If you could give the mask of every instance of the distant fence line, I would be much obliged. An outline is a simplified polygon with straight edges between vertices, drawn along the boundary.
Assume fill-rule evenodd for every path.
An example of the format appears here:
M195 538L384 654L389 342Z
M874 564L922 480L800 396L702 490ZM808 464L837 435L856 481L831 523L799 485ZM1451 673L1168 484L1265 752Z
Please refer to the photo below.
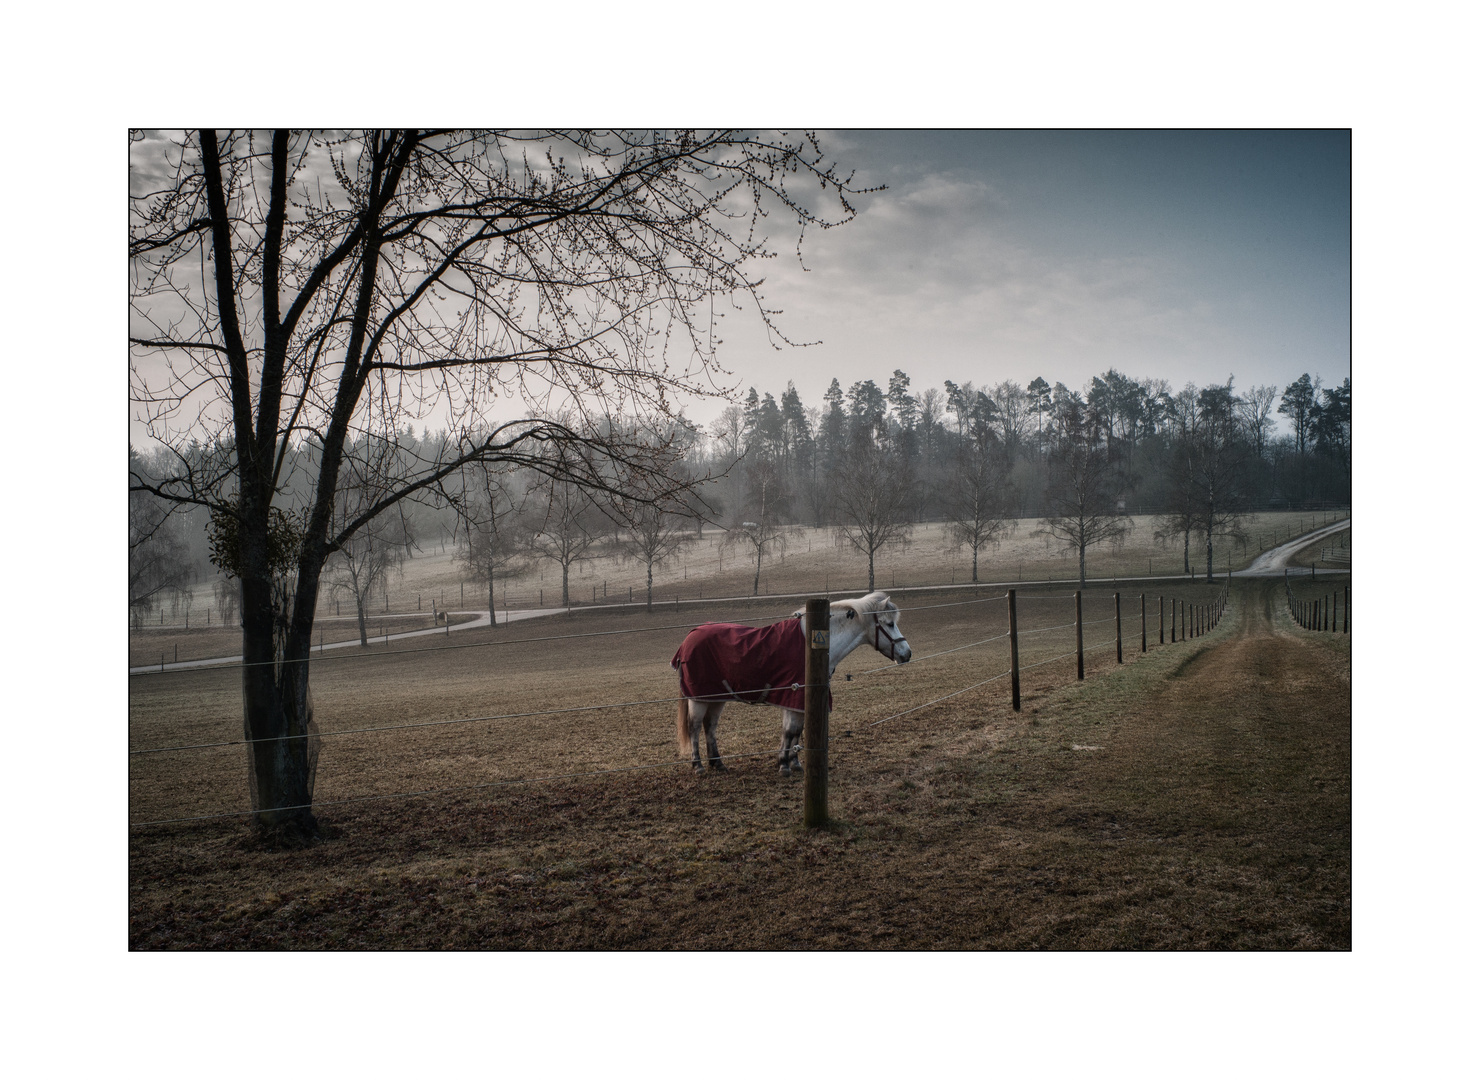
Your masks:
M1288 608L1291 616L1298 626L1309 631L1350 634L1351 584L1345 584L1339 592L1334 589L1313 598L1297 597L1291 585L1288 570L1284 582Z
M376 620L379 629L367 636L374 638L405 630L387 631L379 620L424 615L434 620L427 628L445 625L442 615L450 611L454 614L487 611L486 592L469 600L465 582L460 584L455 608L448 603L445 588L436 593L415 593L416 609L390 605L388 592L376 596L365 612L367 620ZM565 608L573 610L622 602L619 586L613 598L609 578L590 583L590 600L571 587L569 605L560 600L559 589L538 587L514 592L501 591L493 611L520 611ZM1313 514L1310 529L1298 524L1295 528L1267 532L1256 530L1249 546L1258 551L1266 550L1319 527ZM687 590L675 583L654 589L653 605L706 600L704 586L697 583ZM159 607L159 623L136 615L130 624L137 630L189 631L194 604L185 604L183 623L165 623L164 604ZM1148 560L1146 578L1196 578L1207 569L1193 558L1191 570L1177 568L1156 570L1153 560ZM356 618L354 607L336 599L322 603L318 619L327 619L330 604L336 619ZM828 595L867 591L866 580L850 586L845 578L833 589L829 572L825 572L823 594ZM916 589L970 584L953 568L948 581L906 581L903 587ZM224 626L208 600L205 606L205 622L196 615L195 628L212 628ZM630 584L625 602L630 605L646 603L646 590ZM1060 577L1054 568L1047 569L1042 580L1074 580L1078 578L1077 566L1070 565L1070 572ZM1341 563L1340 547L1322 548L1321 561ZM736 599L733 589L720 588L717 593L712 585L710 599ZM763 571L759 597L773 595ZM891 570L888 588L900 588L897 570ZM1108 576L1113 580L1140 575L1112 571ZM1018 574L1021 581L1025 570L1020 564ZM1226 563L1220 570L1227 572L1232 566ZM1064 561L1073 564L1073 556L1066 556ZM919 524L942 524L938 522L923 522ZM886 588L880 581L875 587ZM480 584L474 592L484 589ZM1344 561L1351 562L1348 553Z

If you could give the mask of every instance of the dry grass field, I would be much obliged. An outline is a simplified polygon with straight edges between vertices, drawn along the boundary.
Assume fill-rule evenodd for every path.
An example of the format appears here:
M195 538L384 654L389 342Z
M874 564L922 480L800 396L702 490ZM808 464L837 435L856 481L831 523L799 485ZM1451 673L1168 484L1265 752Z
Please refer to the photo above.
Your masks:
M778 594L821 588L836 594L867 591L867 564L858 553L839 543L829 529L801 528L789 539L783 555L766 561L761 574L761 592ZM655 599L751 595L755 566L738 546L725 546L724 534L712 529L655 573ZM876 558L876 584L885 589L970 582L970 551L952 544L944 524L930 523L916 526L908 542L887 548ZM1024 519L998 547L982 551L978 577L984 581L1077 580L1077 560L1035 534L1043 522ZM418 600L429 606L432 597L455 610L477 608L487 600L471 582L464 586L450 551L432 547L404 564L403 572L387 587L390 611L415 610ZM1182 573L1181 544L1157 542L1154 517L1136 516L1123 544L1090 551L1087 561L1088 577L1133 577ZM1341 515L1334 512L1253 514L1247 525L1247 545L1220 539L1214 545L1215 570L1244 567L1259 551ZM642 598L646 569L631 559L604 557L583 561L571 572L571 602L608 603ZM546 562L500 588L515 609L559 604L559 568ZM1206 564L1194 544L1192 559L1194 570Z
M1126 664L1116 665L1109 589L1086 594L1086 682L1075 682L1071 602L1063 585L1022 592L1024 641L1023 712L1013 713L1005 677L965 690L1008 669L1005 639L1006 614L999 590L940 590L898 596L916 662L896 667L862 649L840 667L832 722L831 829L801 829L801 780L777 777L778 711L730 705L719 730L730 771L696 777L677 757L670 658L687 628L708 619L760 622L797 606L766 599L655 611L591 611L326 655L312 675L323 737L316 800L329 840L301 852L259 851L241 818L143 824L241 811L247 795L242 746L130 755L130 947L139 948L789 949L794 948L1350 948L1350 639L1307 634L1289 623L1278 583L1234 581L1230 613L1211 635L1158 645L1155 595L1206 602L1218 586L1171 582L1151 586L1149 652L1140 654L1140 606L1128 589L1122 601ZM130 747L139 750L240 739L239 676L229 668L136 676L130 681ZM517 718L508 714L617 704L625 707Z
M407 561L371 606L375 631L383 624L395 634L397 617L405 617L404 630L431 625L431 606L456 611L486 609L486 588L464 580L450 548L432 541ZM817 590L843 595L866 592L867 562L826 529L802 528L789 538L784 552L762 566L761 593L786 594ZM655 571L655 600L666 601L751 595L755 568L738 546L726 546L722 532L708 527L704 537ZM918 525L907 542L884 549L876 560L876 584L885 589L969 583L970 552L951 543L944 524ZM978 578L983 581L1077 581L1077 560L1035 534L1042 522L1024 519L998 547L982 551ZM1091 578L1179 576L1183 566L1180 542L1158 543L1152 516L1136 516L1123 544L1092 549L1086 561ZM643 599L646 568L629 558L605 556L579 562L570 575L572 604L591 605ZM1260 551L1344 513L1306 511L1257 514L1248 519L1246 545L1219 539L1214 548L1214 570L1241 569ZM560 569L547 561L500 585L495 602L517 610L559 606ZM162 651L169 660L177 643L181 660L200 656L183 636L184 613L164 613L133 629L135 663L158 663ZM335 602L326 590L320 601L319 624L331 642L356 636L351 605ZM197 586L190 607L191 636L211 618L207 631L219 628L219 616L209 612L210 586ZM1193 543L1193 570L1205 569L1206 557ZM226 638L223 656L239 652L239 642Z

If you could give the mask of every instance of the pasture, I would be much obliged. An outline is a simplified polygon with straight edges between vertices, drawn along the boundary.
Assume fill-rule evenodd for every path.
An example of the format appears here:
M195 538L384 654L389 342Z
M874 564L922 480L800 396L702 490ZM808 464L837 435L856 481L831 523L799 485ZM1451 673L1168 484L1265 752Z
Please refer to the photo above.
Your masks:
M867 592L867 564L863 556L837 540L831 529L800 527L789 536L783 551L767 558L761 572L761 593L779 594L830 591L834 596ZM754 558L713 528L654 572L655 601L750 595L754 577ZM971 551L954 543L945 524L933 522L916 525L908 541L886 546L876 557L876 587L887 589L969 583ZM429 539L387 587L389 612L416 610L418 600L428 608L433 597L451 610L476 610L486 603L486 588L463 582L449 545ZM980 553L979 578L983 581L1077 581L1077 558L1037 535L1040 519L1018 520L1004 540ZM1123 542L1089 550L1086 576L1097 578L1181 575L1183 567L1180 539L1158 540L1155 517L1135 514ZM611 603L643 599L646 567L628 556L608 554L578 562L569 576L572 604ZM1262 549L1346 513L1304 511L1253 514L1246 523L1247 543L1218 537L1214 549L1215 571L1240 568ZM496 600L515 609L559 605L560 568L546 561L497 586ZM1191 553L1193 568L1205 567L1205 555L1194 542Z
M1236 582L1225 622L1204 638L1157 645L1156 594L1205 602L1219 587L1179 581L1149 586L1149 653L1140 654L1139 603L1123 589L1124 666L1116 667L1109 589L1086 593L1086 682L1075 682L1071 599L1062 585L1021 593L1024 709L1013 714L1006 677L1007 642L1006 613L999 590L946 590L896 595L916 661L896 668L862 648L838 669L831 729L831 829L800 829L801 780L778 778L779 710L730 705L718 732L731 772L697 777L679 760L674 735L676 677L667 664L687 628L709 619L760 622L797 606L777 599L625 612L597 610L326 655L311 676L323 736L315 801L330 841L300 852L258 851L239 817L130 828L130 943L132 948L1350 948L1350 642L1293 633L1274 582ZM129 687L131 750L240 739L239 673L225 668L133 677ZM131 823L229 813L246 807L244 750L239 746L130 755Z

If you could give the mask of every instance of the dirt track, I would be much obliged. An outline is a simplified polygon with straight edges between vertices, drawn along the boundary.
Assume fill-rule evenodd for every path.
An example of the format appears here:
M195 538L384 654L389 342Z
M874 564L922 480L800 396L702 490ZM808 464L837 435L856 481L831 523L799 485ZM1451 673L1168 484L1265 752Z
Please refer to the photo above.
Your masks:
M911 948L1281 948L1350 949L1350 639L1296 631L1277 608L1276 581L1235 582L1231 617L1209 637L1128 656L1124 668L1102 651L1082 685L1049 667L1025 682L1024 712L1012 714L997 686L881 728L874 742L839 741L832 792L836 828L808 834L799 828L801 788L759 768L699 779L680 773L649 772L512 790L490 797L343 808L327 819L336 838L304 852L254 851L238 826L162 829L130 837L130 945L135 948Z

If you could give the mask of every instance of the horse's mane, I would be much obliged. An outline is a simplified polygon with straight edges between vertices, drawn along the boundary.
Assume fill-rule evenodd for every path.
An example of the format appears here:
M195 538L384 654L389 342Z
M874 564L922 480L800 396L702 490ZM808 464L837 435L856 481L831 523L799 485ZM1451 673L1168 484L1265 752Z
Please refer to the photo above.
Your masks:
M850 607L860 615L886 610L896 610L887 593L877 590L861 597L831 601L830 610L834 614ZM805 607L796 611L792 614L798 617L805 614Z

